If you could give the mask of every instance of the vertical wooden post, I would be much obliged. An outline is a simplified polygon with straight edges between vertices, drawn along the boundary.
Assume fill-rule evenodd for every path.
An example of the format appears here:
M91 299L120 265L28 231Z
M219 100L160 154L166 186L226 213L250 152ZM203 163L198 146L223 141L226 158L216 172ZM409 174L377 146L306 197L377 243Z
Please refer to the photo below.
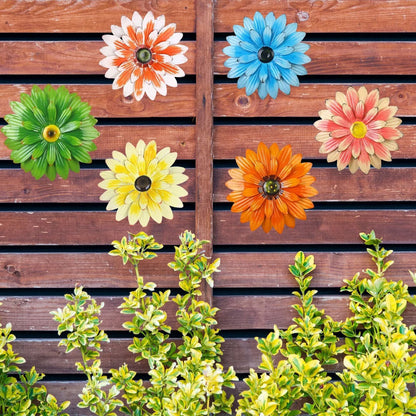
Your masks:
M207 256L212 256L213 226L213 104L213 49L214 45L213 8L213 0L196 0L196 126L196 162L195 193L196 197L195 218L195 226L197 238L209 240L210 244L206 249ZM204 282L202 288L202 299L212 304L212 289Z

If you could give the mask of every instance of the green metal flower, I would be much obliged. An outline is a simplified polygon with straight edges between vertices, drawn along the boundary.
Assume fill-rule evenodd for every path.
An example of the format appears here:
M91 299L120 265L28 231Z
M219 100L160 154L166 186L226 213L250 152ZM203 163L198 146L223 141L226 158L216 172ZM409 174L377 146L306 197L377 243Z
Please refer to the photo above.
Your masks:
M99 136L99 132L94 127L97 121L90 113L91 107L75 93L71 93L62 85L56 90L49 84L43 90L34 84L30 94L22 93L19 101L9 102L14 113L4 117L8 125L4 126L1 130L7 137L4 144L12 151L10 156L14 163L20 164L24 171L29 172L37 179L45 175L51 180L55 179L57 174L66 179L70 170L78 173L80 169L80 163L91 163L89 152L95 150L96 146L93 140Z

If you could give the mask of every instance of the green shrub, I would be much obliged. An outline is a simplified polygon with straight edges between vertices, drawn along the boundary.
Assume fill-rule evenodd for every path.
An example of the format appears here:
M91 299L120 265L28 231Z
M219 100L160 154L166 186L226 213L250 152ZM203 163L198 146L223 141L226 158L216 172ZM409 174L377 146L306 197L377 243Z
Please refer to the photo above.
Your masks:
M67 401L59 405L56 399L53 395L47 393L47 389L44 385L40 385L39 381L43 379L44 375L36 372L35 367L32 367L30 371L23 372L18 365L25 363L25 359L17 355L13 350L12 343L16 338L12 333L12 327L9 322L5 327L0 326L0 410L2 416L33 416L37 415L48 416L68 416L68 414L62 412L70 405Z
M257 416L270 415L293 416L300 414L323 416L361 415L366 416L400 416L416 414L416 398L410 394L409 387L415 388L416 356L414 352L416 337L413 326L409 328L403 321L402 315L408 302L415 304L415 298L409 295L407 286L401 281L389 281L383 276L393 262L385 260L392 252L380 247L381 243L372 230L370 234L360 234L365 244L374 247L367 249L376 266L376 270L367 269L363 279L357 273L342 290L349 293L351 315L343 322L337 322L314 305L313 300L316 291L309 288L312 280L311 272L315 269L314 258L301 252L296 255L295 264L288 267L299 287L299 291L294 292L300 303L293 306L298 315L287 330L281 331L276 327L266 338L258 339L258 348L262 354L259 374L252 369L245 381L248 389L242 392L236 415L250 415ZM328 373L328 367L342 361L342 369L334 375Z
M51 312L59 323L58 332L68 334L59 344L66 347L67 352L77 349L81 351L82 362L76 363L77 369L87 375L87 383L80 395L81 401L78 406L100 416L115 415L117 409L122 413L135 416L160 415L184 416L213 415L223 412L231 413L234 397L226 394L223 387L234 387L233 381L237 379L232 367L225 371L220 363L222 338L214 327L217 323L215 317L218 309L201 300L200 285L204 278L211 286L213 282L212 274L218 270L219 259L211 263L201 250L206 241L199 241L189 230L180 235L181 245L175 248L175 258L168 266L179 273L179 286L182 292L172 299L169 290L157 292L155 283L144 283L138 268L140 261L156 257L155 251L163 247L143 232L113 242L114 248L109 254L121 257L124 264L131 263L135 269L137 281L137 289L131 292L120 306L122 313L133 317L122 325L134 335L128 350L136 355L135 361L147 360L149 382L144 382L125 364L118 368L110 370L111 377L104 376L100 360L101 343L109 341L108 337L99 327L100 322L99 315L103 304L99 305L80 287L75 288L74 294L65 296L68 303L64 308ZM176 317L181 340L178 345L170 339L171 327L166 324L167 315L163 307L170 301L177 305Z

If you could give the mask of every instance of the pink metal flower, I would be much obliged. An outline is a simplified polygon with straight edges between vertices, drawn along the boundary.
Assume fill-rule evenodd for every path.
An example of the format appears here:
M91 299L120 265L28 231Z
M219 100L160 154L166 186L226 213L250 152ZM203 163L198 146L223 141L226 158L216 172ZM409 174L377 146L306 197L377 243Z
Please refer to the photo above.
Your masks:
M403 135L397 128L401 123L401 119L394 117L397 111L397 107L389 105L389 98L379 98L379 91L375 89L368 93L366 87L360 87L357 92L354 88L349 87L346 95L340 92L336 93L335 100L330 99L326 101L326 109L319 112L321 119L315 122L314 126L320 131L315 138L322 143L319 153L327 153L327 162L337 161L338 170L342 170L349 165L349 170L354 174L358 169L367 174L371 165L377 168L381 168L381 161L391 161L391 152L398 149L397 140Z
M148 12L143 19L138 12L134 12L131 20L123 15L121 19L121 26L111 25L113 35L104 35L103 39L107 45L100 50L106 57L100 61L100 65L108 69L105 75L106 78L115 78L112 85L113 89L123 88L123 95L127 97L132 94L139 102L146 93L150 99L154 100L157 93L165 96L167 92L166 86L177 87L176 77L183 77L186 73L178 66L188 60L184 55L188 48L183 45L178 44L182 37L182 33L175 33L176 27L173 23L165 26L165 19L163 15L155 19L152 12Z

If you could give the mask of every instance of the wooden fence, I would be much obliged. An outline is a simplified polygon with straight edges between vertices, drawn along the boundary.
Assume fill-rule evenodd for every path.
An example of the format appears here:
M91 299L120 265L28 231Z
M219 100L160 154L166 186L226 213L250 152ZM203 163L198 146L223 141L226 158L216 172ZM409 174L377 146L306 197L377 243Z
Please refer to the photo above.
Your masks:
M120 259L108 256L111 241L141 228L115 221L115 213L105 211L105 203L100 202L99 173L113 150L124 151L126 142L155 139L159 148L170 145L191 178L183 185L188 191L184 209L175 211L174 220L148 226L145 230L168 248L140 270L145 277L164 288L177 288L177 277L166 265L182 230L189 229L213 242L208 251L221 258L221 273L217 275L213 294L206 288L205 297L220 309L217 319L225 337L223 365L231 365L242 375L260 362L253 336L267 333L276 323L281 329L291 324L294 282L286 269L299 249L315 255L317 266L313 286L321 290L316 302L335 318L345 317L348 312L347 299L338 292L343 280L372 264L357 234L374 229L387 247L395 250L391 276L414 286L407 269L414 269L416 224L416 59L416 0L259 0L146 0L130 1L104 0L4 0L0 2L0 116L11 113L9 102L36 84L64 85L90 103L100 134L91 165L83 165L80 174L70 174L67 180L34 179L10 161L10 150L0 140L0 323L11 322L18 338L13 348L27 359L26 368L36 365L37 370L46 374L46 386L60 400L71 400L70 415L85 415L75 406L83 381L76 377L75 354L66 355L58 343L56 325L48 311L64 305L63 294L71 291L79 283L104 303L103 329L110 331L111 343L105 346L102 358L105 370L133 360L126 348L130 336L121 330L122 317L116 307L136 283L129 268L122 266ZM307 212L307 221L297 221L296 228L267 234L260 229L252 232L230 208L225 181L237 155L244 155L246 148L256 149L258 141L290 146L314 164L312 171L319 194L313 198L315 208ZM119 23L122 15L131 17L135 9L142 14L149 10L177 24L177 31L184 32L188 61L182 67L187 75L164 97L158 95L155 101L124 98L120 90L113 90L100 65L101 34L110 33L110 25ZM320 154L314 124L326 100L351 85L377 89L399 108L403 135L393 161L367 174L339 171ZM256 93L249 97L226 77L224 39L245 16L252 17L255 12L285 14L289 22L298 22L298 30L308 32L304 42L310 43L308 73L290 95L260 100ZM410 308L406 320L416 324L416 311Z

